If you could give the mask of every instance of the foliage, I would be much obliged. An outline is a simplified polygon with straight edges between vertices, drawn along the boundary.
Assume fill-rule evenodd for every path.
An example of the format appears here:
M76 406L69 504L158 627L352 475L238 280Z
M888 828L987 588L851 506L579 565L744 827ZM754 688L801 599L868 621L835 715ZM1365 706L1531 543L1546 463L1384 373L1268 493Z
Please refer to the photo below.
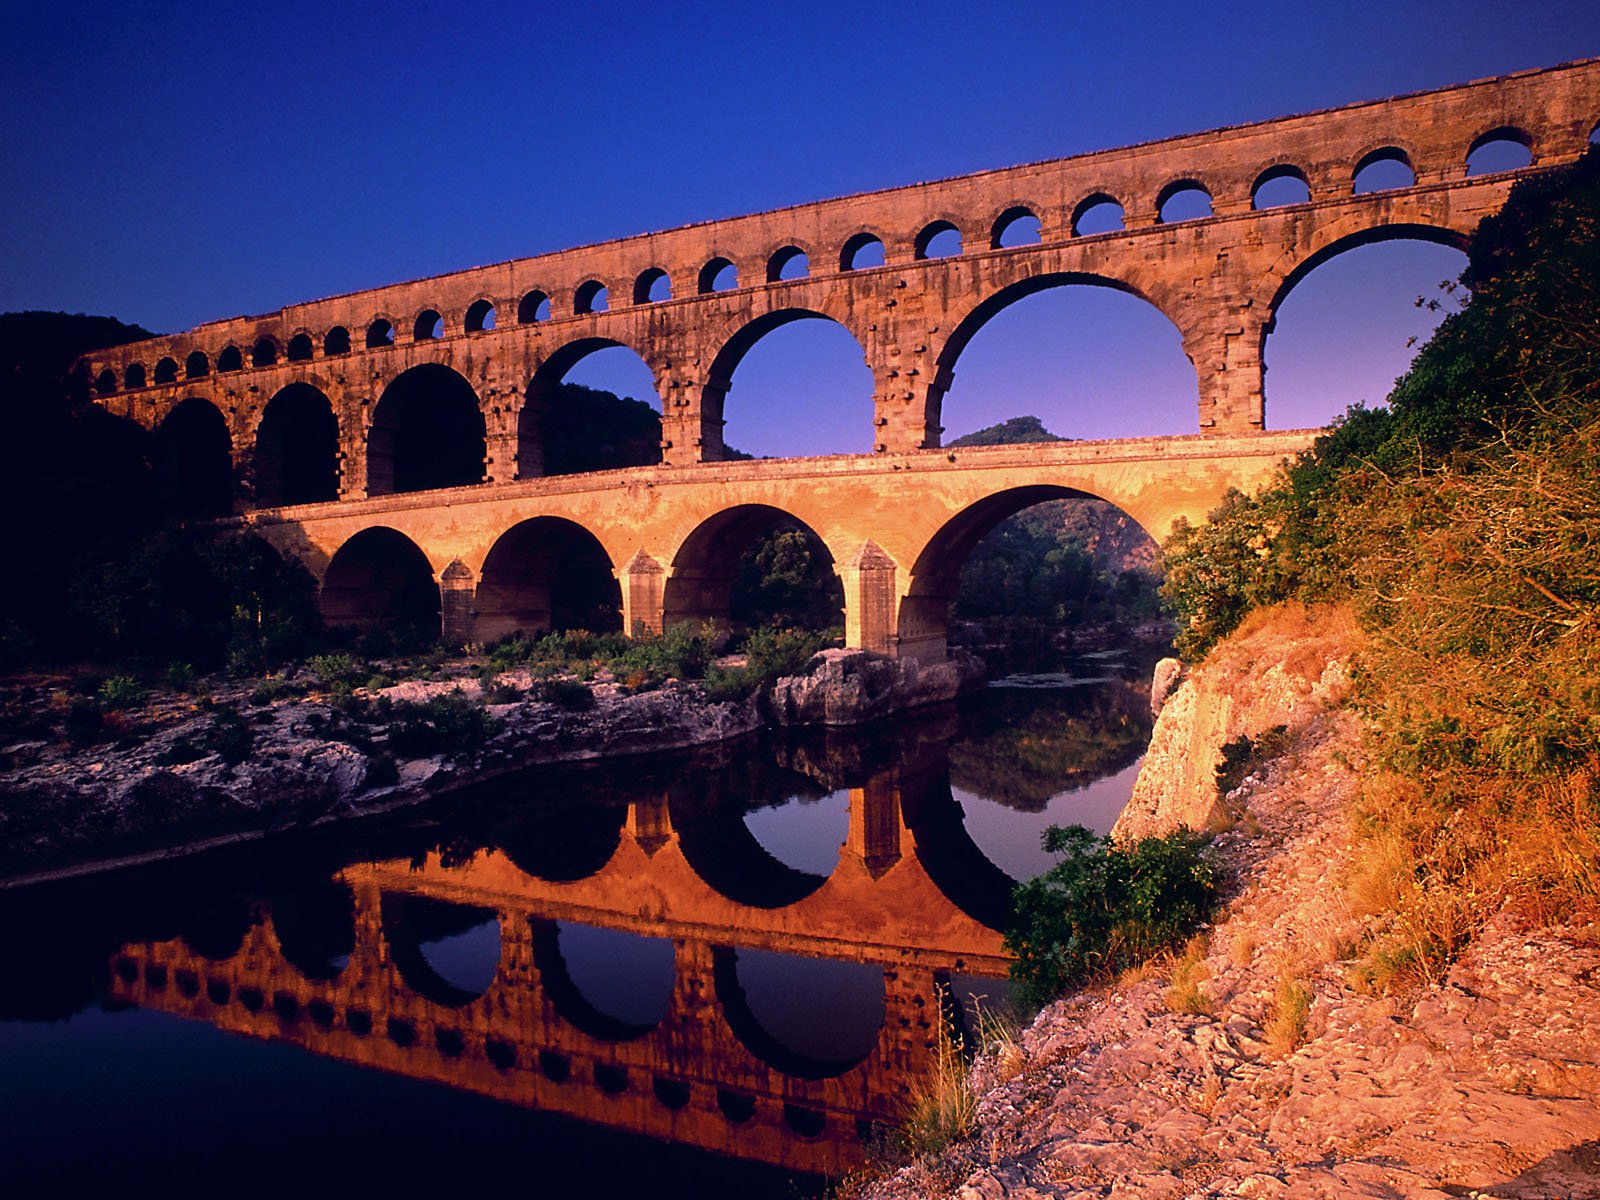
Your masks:
M377 714L389 720L388 746L396 756L407 758L466 755L480 748L496 731L496 723L481 706L458 691L451 691L421 703L404 701L392 702L380 699Z
M110 676L101 683L97 694L102 704L109 709L120 709L133 707L141 703L145 695L145 690L135 677L124 675Z
M660 463L661 425L659 413L648 403L576 384L564 383L555 388L544 411L544 472L550 476Z
M1218 797L1224 797L1238 787L1260 766L1281 754L1286 744L1287 726L1280 724L1254 737L1242 734L1224 743L1214 772Z
M1026 415L1011 418L998 424L984 428L951 440L947 448L953 448L1062 441L1069 440L1049 431L1037 416Z
M730 616L734 622L753 626L780 625L823 630L842 621L843 589L830 561L813 537L800 530L777 530L755 541L739 560L730 600Z
M1216 873L1203 852L1202 839L1187 831L1120 844L1077 825L1048 827L1043 836L1044 849L1062 857L1043 874L1017 887L1013 895L1013 915L1004 940L1008 950L1017 956L1011 974L1026 1000L1039 1005L1092 976L1117 971L1180 944L1207 919L1216 900Z

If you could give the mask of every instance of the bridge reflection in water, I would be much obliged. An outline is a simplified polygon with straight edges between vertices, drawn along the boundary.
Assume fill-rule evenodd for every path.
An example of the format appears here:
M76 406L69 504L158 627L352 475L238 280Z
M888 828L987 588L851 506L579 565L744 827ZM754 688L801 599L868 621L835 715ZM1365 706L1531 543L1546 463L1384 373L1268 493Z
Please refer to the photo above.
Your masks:
M521 1105L806 1173L837 1174L859 1163L870 1128L900 1119L912 1081L925 1072L935 1048L939 986L957 975L998 976L1006 970L999 932L1012 881L977 850L951 791L943 737L904 738L888 764L845 764L849 821L831 873L815 874L786 864L758 842L745 820L749 801L733 805L671 783L622 806L588 806L557 817L542 809L488 849L437 848L420 857L350 865L321 888L258 904L231 937L127 943L112 957L111 997L355 1063L446 1084ZM823 792L845 783L836 756L800 753L788 764Z

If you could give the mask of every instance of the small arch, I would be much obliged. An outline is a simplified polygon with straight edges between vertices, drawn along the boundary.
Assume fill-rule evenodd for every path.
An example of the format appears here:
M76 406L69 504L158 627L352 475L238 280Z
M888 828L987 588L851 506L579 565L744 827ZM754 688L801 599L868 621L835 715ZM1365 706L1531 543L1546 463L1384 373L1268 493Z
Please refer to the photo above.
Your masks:
M206 353L197 350L188 355L185 362L185 377L191 379L202 378L208 376L210 369L210 363Z
M472 303L467 310L464 325L465 332L469 334L490 331L496 329L496 307L489 299L481 298Z
M957 256L963 252L961 233L957 226L948 220L937 220L922 228L914 242L915 259L924 260Z
M1077 205L1073 212L1070 229L1073 236L1088 236L1124 230L1124 210L1122 204L1107 193L1101 192L1088 196Z
M867 269L884 266L886 262L886 250L882 239L873 233L863 231L854 235L847 240L841 250L840 269L844 271Z
M341 545L330 561L319 593L319 609L329 627L392 632L401 643L432 643L440 634L440 596L431 565L426 556L410 538L389 527L375 526L358 532Z
M1193 179L1183 179L1167 184L1157 196L1158 222L1165 224L1172 224L1185 221L1209 218L1213 215L1212 195L1205 186Z
M658 303L671 299L671 284L669 275L663 268L651 267L644 271L636 278L633 293L633 303L638 304Z
M97 378L95 384L95 391L101 395L108 395L114 393L117 389L117 379L115 371L109 368L102 371Z
M347 328L341 325L329 330L324 339L324 356L341 356L349 353L351 349L351 337Z
M178 365L174 358L168 356L160 359L155 366L153 376L153 382L157 385L171 384L177 381Z
M609 290L605 284L599 280L591 279L580 284L574 294L574 312L578 315L585 315L603 313L609 310Z
M286 349L286 359L291 362L310 361L313 356L313 343L309 333L301 332L289 340Z
M717 256L706 263L699 274L698 292L703 295L732 290L738 287L737 266L726 257Z
M488 642L519 632L535 634L555 630L585 629L595 632L621 631L621 594L612 560L598 539L581 525L561 517L542 516L523 521L500 536L484 560L476 596L477 640Z
M769 257L767 267L767 281L772 282L808 278L810 273L808 255L804 250L791 244L781 247Z
M277 392L264 408L257 431L254 464L255 500L263 508L337 500L339 480L338 449L338 422L328 396L308 383L296 382Z
M1506 125L1490 130L1476 138L1469 148L1466 160L1467 176L1477 176L1527 168L1533 164L1533 141L1531 135L1517 127Z
M408 369L387 386L374 409L368 440L368 495L376 495L472 485L482 482L486 452L485 424L475 391L463 376L443 364L427 363Z
M444 336L444 323L441 314L436 310L429 308L422 311L416 318L413 329L413 341L433 340Z
M1416 181L1414 168L1409 155L1400 147L1389 145L1371 151L1360 159L1352 175L1352 194L1365 194L1414 186Z
M395 333L393 325L389 320L379 317L369 325L366 335L366 347L371 348L384 348L392 346L395 340Z
M1251 189L1252 209L1262 210L1290 205L1309 203L1311 198L1308 177L1298 165L1281 163L1268 168L1258 176Z
M1030 208L1019 204L1008 208L997 217L992 227L990 244L992 248L1008 248L1039 243L1041 239L1041 221Z
M230 344L224 348L217 358L217 369L219 373L238 371L243 369L243 356L238 347Z
M146 384L146 377L144 365L137 363L127 364L123 378L124 388L128 390L143 388Z
M256 367L265 367L274 365L278 359L279 352L277 343L271 337L264 337L259 339L252 349L251 356L252 365Z
M519 324L537 323L549 320L551 316L551 308L548 294L539 290L531 290L522 296L518 304L517 319Z
M189 397L171 409L155 432L155 453L158 483L164 500L171 511L182 517L212 517L231 513L233 493L232 443L226 420L214 404L202 398Z
M326 980L336 978L348 964L356 945L354 896L349 886L334 878L307 885L272 898L270 905L271 926L284 958L309 980Z

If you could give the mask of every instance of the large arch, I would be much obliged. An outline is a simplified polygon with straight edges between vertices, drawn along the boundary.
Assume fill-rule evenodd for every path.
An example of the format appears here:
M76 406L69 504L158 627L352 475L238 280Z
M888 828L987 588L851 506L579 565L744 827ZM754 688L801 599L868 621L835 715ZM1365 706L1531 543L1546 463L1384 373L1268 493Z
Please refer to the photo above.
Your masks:
M971 344L988 330L1003 330L1003 337L1019 338L1030 351L1004 347L986 371L1005 370L1009 377L994 391L997 398L971 408L986 415L963 423L974 429L1023 415L1049 416L1040 410L1040 396L1047 389L1060 390L1062 377L1080 378L1093 366L1092 395L1056 415L1056 433L1079 438L1198 432L1199 425L1199 377L1184 348L1179 328L1151 298L1126 281L1096 274L1055 272L1031 277L1001 289L974 306L953 329L939 353L934 378L927 391L927 427L940 435L947 414L945 403L957 380L957 367ZM1050 353L1071 354L1071 340L1063 335L1062 322L1086 321L1096 318L1077 358L1065 363L1051 362ZM1126 311L1084 313L1065 310L1109 299ZM1025 310L1016 306L1051 292L1050 300ZM1152 339L1169 337L1169 347L1152 346ZM1133 298L1138 304L1116 300L1111 293Z
M1048 500L1082 498L1089 493L1057 485L1043 484L1014 488L994 493L966 507L946 522L925 545L913 565L906 595L901 599L897 620L899 656L926 661L939 661L945 658L950 609L959 589L961 568L981 540L1005 519Z
M540 366L528 384L517 423L517 477L526 478L629 466L653 465L661 461L660 402L651 370L634 348L607 337L578 338L558 348ZM584 383L568 377L584 361L611 350L621 350L636 359L638 369L628 372L635 382L613 383L614 369ZM638 400L630 393L644 390L644 376L649 375L649 400ZM618 398L615 404L603 397L607 391Z
M328 396L310 384L299 382L290 384L276 393L264 408L256 436L254 463L255 500L259 506L272 507L336 500L339 492L339 438L338 421Z
M806 308L785 308L762 315L739 328L720 349L708 373L702 401L706 428L717 430L716 445L703 447L703 458L713 461L724 457L729 440L743 452L781 456L870 452L873 441L873 378L861 345L852 330L825 313ZM775 356L757 381L746 371L745 393L763 409L742 405L732 438L727 437L727 397L734 388L736 373L758 345ZM782 329L792 329L792 333L770 336ZM842 433L849 444L839 442Z
M183 518L201 518L225 515L233 509L232 441L225 418L213 403L200 397L189 397L174 407L157 427L154 440L158 484L165 503L171 512Z
M795 516L772 506L749 503L724 510L703 521L682 543L673 561L663 592L663 616L665 629L684 622L728 629L747 623L749 614L739 610L740 567L746 556L768 534L787 533L803 535L813 557L832 572L836 571L831 553L818 534ZM837 586L837 606L842 624L843 588L835 572L831 578Z
M548 919L532 923L532 950L541 988L563 1019L582 1032L602 1040L616 1042L635 1040L656 1028L669 1011L676 976L675 949L671 939Z
M713 948L713 980L715 993L728 1026L741 1043L761 1061L793 1077L814 1080L838 1077L866 1060L880 1039L885 1016L885 970L878 965L721 946ZM818 1008L813 998L824 994L831 999L825 1011Z
M541 516L519 523L496 540L484 562L476 595L476 630L478 641L492 641L514 633L542 633L550 630L585 629L600 633L621 630L621 593L612 561L599 540L581 525L561 517Z
M1424 302L1433 299L1449 302L1435 290L1442 281L1456 277L1465 266L1466 235L1445 227L1409 222L1368 227L1334 234L1299 260L1280 264L1281 279L1270 298L1261 337L1263 426L1272 429L1323 426L1354 402L1380 403L1443 316L1446 308ZM1289 317L1287 329L1280 322L1280 315Z
M410 893L384 892L381 898L382 931L391 959L406 985L419 995L440 1005L459 1007L481 997L497 976L503 955L500 923L495 910Z
M440 592L427 556L408 537L389 527L377 526L360 531L347 540L333 556L324 575L319 597L320 610L327 625L363 631L382 630L394 633L400 641L435 641L440 633Z
M388 384L373 411L367 449L367 494L378 495L471 485L482 482L486 455L485 424L473 386L458 373L442 364L427 363L410 368Z

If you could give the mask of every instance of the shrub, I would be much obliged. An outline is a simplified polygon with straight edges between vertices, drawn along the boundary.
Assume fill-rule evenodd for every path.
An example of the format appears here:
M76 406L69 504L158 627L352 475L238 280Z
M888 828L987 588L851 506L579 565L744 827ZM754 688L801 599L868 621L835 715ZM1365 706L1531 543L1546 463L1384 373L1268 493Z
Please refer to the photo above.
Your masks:
M539 685L539 699L570 711L585 711L594 707L595 699L590 686L578 680L560 677L543 680Z
M193 684L195 677L195 669L191 663L180 661L176 661L169 664L166 670L166 682L168 687L177 692L187 692Z
M68 706L63 725L65 734L71 743L79 746L91 744L105 735L105 725L104 714L96 701L88 697L75 697Z
M424 703L398 702L388 708L391 721L388 732L389 745L395 754L409 758L443 755L457 756L471 753L481 747L494 732L495 724L481 706L457 691L437 696Z
M1040 1005L1092 976L1117 971L1178 945L1200 927L1215 906L1216 872L1203 853L1203 839L1185 830L1124 845L1077 825L1048 827L1043 836L1044 849L1062 857L1042 875L1017 887L1013 895L1013 914L1004 941L1016 958L1010 972L1025 1000Z
M145 690L134 677L124 675L110 676L102 682L96 693L105 708L114 710L136 706L144 700Z
M228 765L236 765L246 760L253 750L254 734L250 725L233 709L223 709L218 711L205 735L205 741L210 750L218 754Z
M348 654L334 653L313 656L307 662L306 667L324 689L331 689L340 684L353 685L357 678L357 665Z

